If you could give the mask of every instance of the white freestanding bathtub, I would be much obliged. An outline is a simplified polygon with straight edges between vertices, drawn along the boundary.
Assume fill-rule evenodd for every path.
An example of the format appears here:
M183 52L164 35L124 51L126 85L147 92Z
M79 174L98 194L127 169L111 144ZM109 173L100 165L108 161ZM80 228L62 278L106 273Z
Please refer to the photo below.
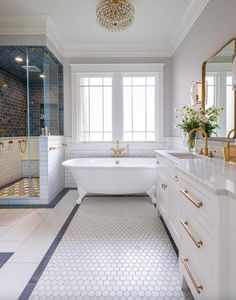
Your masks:
M154 203L156 203L155 193L155 189L156 167L154 158L126 158L85 158L73 159L65 161L61 164L70 170L77 185L79 196L77 203L79 204L87 193L116 195L127 194L141 194L145 193L149 195Z

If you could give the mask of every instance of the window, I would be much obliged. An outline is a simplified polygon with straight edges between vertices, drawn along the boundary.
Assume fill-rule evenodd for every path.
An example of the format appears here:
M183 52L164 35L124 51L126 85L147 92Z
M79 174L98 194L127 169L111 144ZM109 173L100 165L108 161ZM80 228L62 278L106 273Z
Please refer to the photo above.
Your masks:
M155 77L153 76L142 77L138 76L132 76L126 77L126 75L123 79L123 120L123 137L124 141L155 141Z
M80 141L112 141L112 77L81 77L80 80Z
M227 99L226 108L225 106L226 114L226 133L228 134L231 129L234 128L234 114L231 112L235 110L234 107L235 106L234 101L234 96L233 83L232 74L233 73L229 74L230 73L226 74L226 95L227 95L225 99Z
M129 142L147 142L151 142L162 139L163 133L163 64L81 64L79 65L71 65L72 75L72 138L74 142L111 142L118 139Z
M216 76L208 76L206 77L207 87L207 92L208 90L207 97L207 107L209 107L213 105L216 105Z

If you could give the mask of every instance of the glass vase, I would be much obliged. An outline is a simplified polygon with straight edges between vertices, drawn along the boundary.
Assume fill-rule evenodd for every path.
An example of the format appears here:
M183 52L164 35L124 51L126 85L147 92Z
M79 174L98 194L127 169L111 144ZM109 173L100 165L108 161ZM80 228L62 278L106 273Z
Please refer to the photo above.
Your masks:
M195 150L196 135L194 132L193 135L192 133L190 137L188 133L187 136L187 141L188 149L190 152L194 152Z

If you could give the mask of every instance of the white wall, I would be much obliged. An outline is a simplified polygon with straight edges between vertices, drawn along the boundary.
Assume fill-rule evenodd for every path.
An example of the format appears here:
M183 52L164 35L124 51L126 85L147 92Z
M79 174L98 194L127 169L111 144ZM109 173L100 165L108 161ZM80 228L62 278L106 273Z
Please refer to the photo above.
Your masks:
M179 47L173 57L172 64L173 68L172 72L173 92L173 106L172 119L173 123L176 122L174 118L174 107L180 107L186 104L190 104L190 87L192 81L201 81L201 69L202 63L229 40L236 36L236 0L210 0L208 4ZM172 132L174 136L180 136L181 132L173 128Z
M164 136L170 136L172 131L172 126L169 121L169 116L172 110L171 97L172 99L171 90L172 92L171 85L171 58L64 58L64 123L65 133L64 133L66 137L72 137L72 129L71 118L72 114L71 99L71 75L70 64L87 64L92 63L90 64L101 63L134 63L165 63L164 72L164 112L164 116L165 127Z
M65 149L62 144L64 143L64 136L41 136L40 139L40 204L48 204L64 189L65 185L65 171L62 163L65 159ZM56 148L50 152L49 150L50 147Z

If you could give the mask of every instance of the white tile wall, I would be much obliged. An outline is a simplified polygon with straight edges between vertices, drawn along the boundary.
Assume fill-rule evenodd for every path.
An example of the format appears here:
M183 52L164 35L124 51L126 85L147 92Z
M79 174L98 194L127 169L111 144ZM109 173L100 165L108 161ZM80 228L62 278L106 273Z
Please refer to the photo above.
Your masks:
M62 145L64 142L64 137L54 136L47 137L40 137L40 199L42 204L47 204L51 202L59 193L65 186L65 171L61 164L65 159L65 149ZM49 151L49 147L56 147L56 150Z
M220 141L208 140L208 146L209 150L213 152L214 156L218 157L219 158L224 158L224 147L226 144L226 142L222 141ZM199 150L203 147L204 143L203 139L200 139L196 140L196 151L199 152ZM234 142L236 145L236 140Z
M23 137L12 137L10 138L0 138L0 142L4 142L4 147L0 146L0 186L4 185L21 177L26 175L26 167L28 159L28 144L25 153L21 153L20 148L18 141L23 139ZM31 137L30 142L30 146L31 152L30 154L31 158L37 161L39 157L38 152L39 154L38 147L38 137ZM33 173L36 175L37 162L35 162L33 169ZM13 141L13 143L9 145L9 141Z
M107 157L111 156L111 148L115 146L115 143L98 143L92 145L88 143L80 144L72 143L71 138L66 138L66 142L68 146L67 146L65 155L66 159L71 159L83 157ZM161 142L140 144L134 143L129 143L129 156L136 157L151 157L155 155L154 150L177 148L183 148L183 143L182 138L174 138L170 137L165 139ZM71 188L77 187L70 172L67 168L65 171L65 186ZM122 146L127 147L127 143L123 143Z

